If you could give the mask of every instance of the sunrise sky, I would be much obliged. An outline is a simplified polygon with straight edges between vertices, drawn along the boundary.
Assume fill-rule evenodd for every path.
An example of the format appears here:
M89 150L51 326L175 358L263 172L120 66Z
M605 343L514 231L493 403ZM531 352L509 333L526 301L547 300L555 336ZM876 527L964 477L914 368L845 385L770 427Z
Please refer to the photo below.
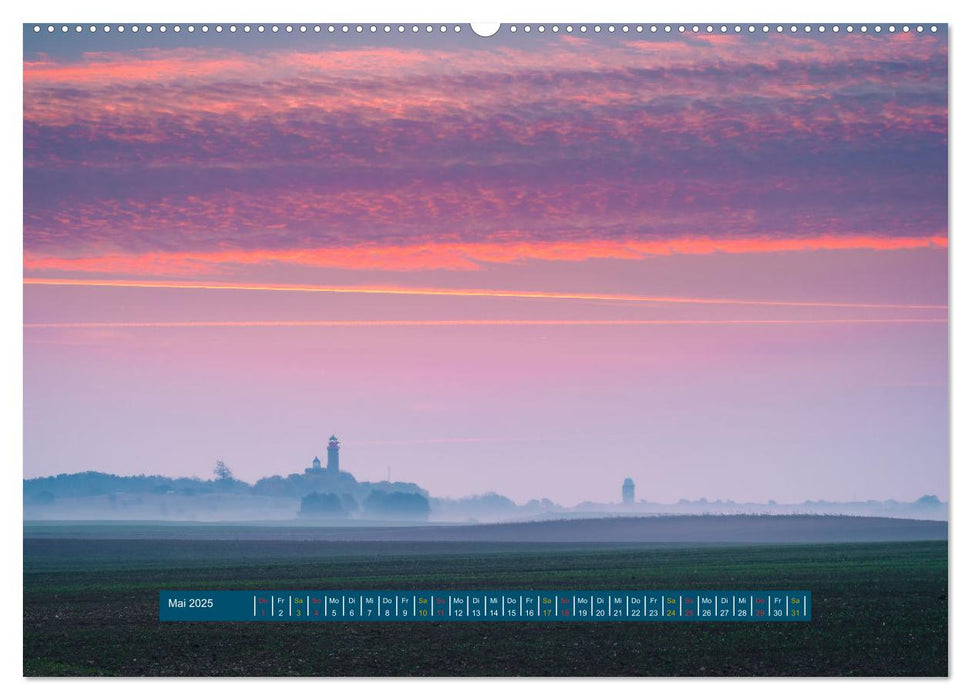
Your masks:
M843 500L947 496L947 35L929 32L680 34L565 30L477 37L470 32L390 32L200 33L36 33L24 31L24 477L88 470L208 476L219 458L244 480L304 469L335 432L343 442L342 465L361 480L414 480L438 497L497 491L517 500L618 501L624 477L635 479L638 499Z

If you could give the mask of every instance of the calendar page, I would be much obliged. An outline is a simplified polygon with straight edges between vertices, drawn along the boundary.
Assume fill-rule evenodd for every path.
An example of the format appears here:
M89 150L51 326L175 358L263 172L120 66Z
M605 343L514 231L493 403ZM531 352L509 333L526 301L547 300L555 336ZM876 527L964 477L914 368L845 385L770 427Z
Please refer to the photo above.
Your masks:
M931 23L165 23L23 24L23 671L25 676L948 676L948 25Z

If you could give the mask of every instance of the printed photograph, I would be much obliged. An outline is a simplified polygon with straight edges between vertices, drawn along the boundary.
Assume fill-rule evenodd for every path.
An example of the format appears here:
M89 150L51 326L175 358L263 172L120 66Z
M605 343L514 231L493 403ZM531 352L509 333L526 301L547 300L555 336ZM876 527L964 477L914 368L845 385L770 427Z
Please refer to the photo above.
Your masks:
M949 350L948 233L948 28L946 24L816 25L504 24L487 37L466 24L23 24L23 676L750 677L948 677Z

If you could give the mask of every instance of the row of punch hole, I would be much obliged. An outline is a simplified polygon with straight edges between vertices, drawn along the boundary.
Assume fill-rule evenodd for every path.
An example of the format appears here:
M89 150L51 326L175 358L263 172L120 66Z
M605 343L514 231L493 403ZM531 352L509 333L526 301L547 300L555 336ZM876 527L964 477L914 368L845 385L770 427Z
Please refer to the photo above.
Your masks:
M32 26L33 33L115 33L119 34L144 32L231 33L322 33L335 34L394 33L403 34L463 32L463 25L401 24L349 24L327 25L288 24L284 25L271 24L159 25L49 25ZM751 25L706 25L582 24L522 25L512 24L499 28L510 33L606 33L696 33L700 34L757 33L854 33L865 34L924 32L937 33L938 25L930 25L803 25ZM481 36L489 36L497 30L480 30L473 24L469 30Z

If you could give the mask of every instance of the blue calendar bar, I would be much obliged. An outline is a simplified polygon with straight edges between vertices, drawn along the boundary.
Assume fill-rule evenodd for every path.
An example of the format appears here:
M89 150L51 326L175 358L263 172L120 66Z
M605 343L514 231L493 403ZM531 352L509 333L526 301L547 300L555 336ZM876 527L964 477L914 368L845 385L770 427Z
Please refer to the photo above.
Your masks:
M160 592L159 620L167 622L191 621L342 622L464 622L502 621L585 622L627 621L646 622L694 621L707 622L807 622L811 620L811 595L809 591L623 590L612 591L562 590L417 591L409 590L249 591L196 591L174 590Z

